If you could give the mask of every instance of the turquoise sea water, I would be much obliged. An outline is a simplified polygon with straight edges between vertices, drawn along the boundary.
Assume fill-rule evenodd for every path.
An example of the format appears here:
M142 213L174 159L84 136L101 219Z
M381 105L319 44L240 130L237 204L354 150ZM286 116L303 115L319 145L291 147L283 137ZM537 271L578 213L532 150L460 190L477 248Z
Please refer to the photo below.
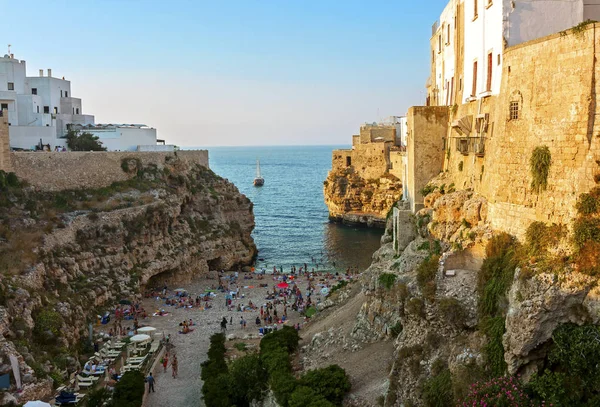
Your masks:
M292 264L298 268L306 262L311 269L319 263L318 269L345 270L349 267L357 267L361 270L370 265L372 253L378 248L382 230L351 227L330 223L323 195L323 183L331 166L331 150L344 146L279 146L274 147L218 147L208 148L210 166L213 171L234 183L254 204L256 226L253 235L259 252L257 265L272 270L273 266L289 271ZM256 159L260 159L261 172L266 184L262 187L254 187L252 183L256 174Z

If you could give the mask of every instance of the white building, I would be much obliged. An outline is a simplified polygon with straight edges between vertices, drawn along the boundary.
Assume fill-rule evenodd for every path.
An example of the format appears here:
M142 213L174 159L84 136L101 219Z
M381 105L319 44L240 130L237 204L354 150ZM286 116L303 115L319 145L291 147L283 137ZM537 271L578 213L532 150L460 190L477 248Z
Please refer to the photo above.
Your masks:
M0 59L0 108L8 114L10 144L11 148L32 149L38 144L49 145L53 150L55 146L66 146L65 137L69 128L78 129L89 128L89 132L99 136L104 145L109 151L120 150L134 150L141 145L157 146L156 130L143 125L107 125L94 127L94 116L83 114L82 101L72 96L71 81L53 77L50 68L45 76L43 70L39 70L39 76L26 76L26 62L8 54Z
M170 148L172 152L173 146L157 146L157 134L156 129L147 126L143 124L97 124L95 125L70 125L69 128L80 132L90 133L98 136L104 147L111 151L136 151L140 150L165 151ZM152 146L152 148L146 148L146 146Z
M504 48L539 38L568 29L587 20L600 20L600 0L451 0L442 13L439 21L433 25L431 43L431 76L428 81L428 105L450 105L459 104L498 94L500 90L502 67L502 56Z

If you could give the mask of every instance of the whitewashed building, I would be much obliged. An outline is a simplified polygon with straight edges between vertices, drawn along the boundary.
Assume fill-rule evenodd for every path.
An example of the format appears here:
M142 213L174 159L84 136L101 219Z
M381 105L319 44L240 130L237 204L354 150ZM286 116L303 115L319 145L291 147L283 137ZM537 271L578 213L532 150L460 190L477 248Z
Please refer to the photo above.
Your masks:
M439 20L432 26L431 51L431 75L427 82L427 105L449 105L460 104L497 94L500 90L502 67L502 56L504 48L533 40L568 29L587 20L600 20L600 0L451 0L442 13Z
M70 80L53 77L51 69L39 71L38 76L26 76L26 61L15 59L11 53L0 58L0 108L8 116L10 147L29 150L40 144L49 145L52 150L57 146L66 146L66 134L69 129L84 129L100 137L103 144L110 151L131 151L142 145L157 146L156 129L143 125L94 125L95 119L93 115L83 114L82 99L73 97Z

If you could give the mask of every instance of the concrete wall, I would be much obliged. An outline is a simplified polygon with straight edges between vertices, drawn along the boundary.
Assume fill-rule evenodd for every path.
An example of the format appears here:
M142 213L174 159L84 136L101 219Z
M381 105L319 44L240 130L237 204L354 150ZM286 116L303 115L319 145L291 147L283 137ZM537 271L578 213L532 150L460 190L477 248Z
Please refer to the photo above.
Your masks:
M168 157L176 155L179 159L198 164L208 167L208 150L188 150L175 153L165 152L66 152L62 153L46 152L14 152L10 154L13 169L19 178L27 181L31 185L43 190L54 190L104 187L118 181L124 181L136 175L125 173L121 167L122 160L125 158L140 159L143 165L154 164L160 168Z
M8 118L4 116L0 116L0 170L7 171L12 171L12 166L10 161L9 150L10 152L9 143L9 133Z
M444 106L410 107L407 116L409 130L407 152L408 159L407 192L412 211L416 212L423 207L423 197L420 191L431 179L442 171L444 159L444 140L447 134L449 115L449 108Z
M137 151L137 145L156 145L157 136L156 129L150 128L138 128L116 127L117 128L103 129L85 129L84 132L87 132L99 137L104 147L108 149L108 151Z
M50 144L52 150L57 145L62 146L66 146L66 139L57 139L56 134L57 128L53 126L48 127L36 126L14 126L10 125L10 146L13 148L20 148L29 150L34 149L35 145L37 145L41 139L43 144Z

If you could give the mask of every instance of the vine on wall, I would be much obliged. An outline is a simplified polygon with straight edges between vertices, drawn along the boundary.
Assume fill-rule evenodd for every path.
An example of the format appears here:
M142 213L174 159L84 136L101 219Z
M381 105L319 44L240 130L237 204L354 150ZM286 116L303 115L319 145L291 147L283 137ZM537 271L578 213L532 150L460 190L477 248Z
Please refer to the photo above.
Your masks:
M533 151L530 160L530 168L532 179L531 184L531 188L534 192L538 193L547 189L547 182L551 161L551 154L548 146L537 146Z

